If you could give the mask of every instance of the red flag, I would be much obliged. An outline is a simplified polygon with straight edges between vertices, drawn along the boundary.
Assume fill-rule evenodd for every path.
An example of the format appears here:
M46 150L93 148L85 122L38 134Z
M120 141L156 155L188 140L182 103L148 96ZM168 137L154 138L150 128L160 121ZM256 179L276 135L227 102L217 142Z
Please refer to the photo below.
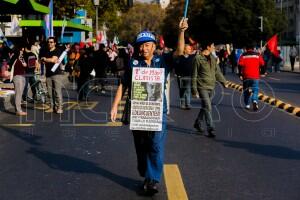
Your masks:
M85 43L84 42L80 42L79 44L80 48L81 49L85 48Z
M277 48L278 44L278 39L277 34L273 36L272 36L267 43L267 45L271 53L275 55L277 57L279 56L279 52Z
M100 32L96 37L97 42L101 42L101 41L103 37L102 33Z
M165 47L165 43L163 37L164 36L160 36L159 40L159 44L161 48L164 48Z

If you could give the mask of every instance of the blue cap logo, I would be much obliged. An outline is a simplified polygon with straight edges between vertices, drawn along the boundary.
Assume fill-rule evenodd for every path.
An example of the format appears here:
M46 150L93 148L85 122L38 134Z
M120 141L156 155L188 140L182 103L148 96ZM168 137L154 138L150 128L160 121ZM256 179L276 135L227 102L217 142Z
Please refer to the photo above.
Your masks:
M152 32L146 31L142 31L144 32L140 32L137 37L136 39L136 43L152 42L154 42L155 44L156 40L154 34L150 33Z

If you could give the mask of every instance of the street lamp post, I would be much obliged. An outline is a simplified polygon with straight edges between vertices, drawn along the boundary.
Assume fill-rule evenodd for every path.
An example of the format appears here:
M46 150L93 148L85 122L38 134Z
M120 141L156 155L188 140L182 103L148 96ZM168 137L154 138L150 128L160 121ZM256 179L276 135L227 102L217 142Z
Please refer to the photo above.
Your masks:
M96 20L95 18L96 22L96 35L98 31L98 9L100 2L99 1L101 0L93 0L93 2L96 8Z

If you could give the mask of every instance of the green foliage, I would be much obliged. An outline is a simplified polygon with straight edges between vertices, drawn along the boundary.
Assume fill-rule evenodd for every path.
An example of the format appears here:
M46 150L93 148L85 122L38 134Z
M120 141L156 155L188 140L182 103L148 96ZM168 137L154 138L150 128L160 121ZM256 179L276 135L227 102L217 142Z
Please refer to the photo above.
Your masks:
M232 43L236 46L242 46L248 43L254 43L258 44L261 39L265 41L273 35L283 30L285 17L275 8L274 0L251 0L247 1L241 0L193 0L190 5L188 14L189 24L188 35L195 39L201 43L201 40L212 40L217 43L223 43L228 42ZM170 45L174 46L177 38L176 27L175 25L178 24L178 19L183 16L184 0L173 0L167 11L167 16L164 22L163 30L166 34L166 37ZM259 16L264 16L264 30L262 34L259 29L260 23Z
M122 20L118 30L119 36L120 39L124 41L133 42L135 37L137 34L139 32L146 29L154 32L157 34L161 34L161 26L163 22L165 16L165 12L164 11L159 5L155 4L151 4L135 3L134 6L125 13L122 14L121 18Z
M98 18L99 28L101 28L103 23L105 23L108 29L108 35L111 39L116 32L117 32L119 25L121 21L118 13L123 12L127 10L126 0L101 0L98 9ZM96 9L93 3L93 0L66 0L62 1L58 0L54 0L54 19L63 19L65 15L69 19L74 17L75 15L74 11L81 8L87 10L88 17L95 20Z

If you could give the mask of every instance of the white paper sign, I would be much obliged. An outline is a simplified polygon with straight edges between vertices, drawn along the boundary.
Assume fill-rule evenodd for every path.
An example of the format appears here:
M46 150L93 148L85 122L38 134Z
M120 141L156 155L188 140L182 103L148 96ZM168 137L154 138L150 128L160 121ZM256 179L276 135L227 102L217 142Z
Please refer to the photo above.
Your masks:
M137 67L133 67L132 79L131 102L130 129L133 130L156 131L162 131L163 102L163 94L165 78L165 73L163 68L153 68Z

